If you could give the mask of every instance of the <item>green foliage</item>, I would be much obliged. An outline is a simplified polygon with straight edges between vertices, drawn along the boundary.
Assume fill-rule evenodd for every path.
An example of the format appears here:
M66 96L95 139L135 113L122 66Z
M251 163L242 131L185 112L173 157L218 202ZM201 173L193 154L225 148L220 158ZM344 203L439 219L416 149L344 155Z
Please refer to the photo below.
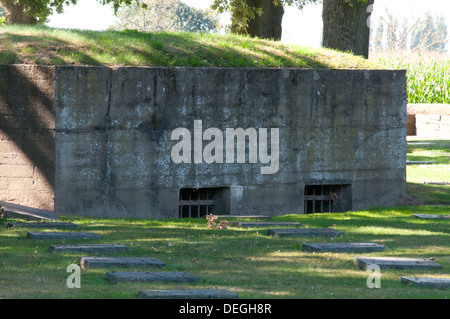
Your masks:
M258 1L226 0L214 0L213 5L212 3L211 8L219 13L230 12L231 14L231 21L232 29L233 33L241 33L245 34L249 21L253 19L258 15L261 16L263 12L262 8L256 5L262 1ZM301 10L306 4L315 3L320 0L273 0L274 5L287 5L291 6L295 5Z
M109 29L117 30L134 29L140 31L148 32L165 31L192 32L210 32L216 30L216 26L218 22L217 18L202 10L191 7L183 3L179 0L144 0L141 5L135 3L119 8L117 12L118 22Z
M76 4L78 0L17 0L13 3L17 6L17 10L21 11L28 16L34 17L36 23L44 23L50 15L52 15L54 12L58 13L62 13L64 11L64 7L71 4ZM141 0L96 0L104 5L109 4L113 6L115 14L121 6L128 5L136 3L145 7ZM4 6L8 3L4 0L0 0L0 5ZM13 25L16 22L12 22Z
M389 68L402 69L407 69L407 85L408 103L439 103L450 104L450 58L447 54L427 53L420 53L407 55L403 51L397 54L389 53L374 59L379 63Z

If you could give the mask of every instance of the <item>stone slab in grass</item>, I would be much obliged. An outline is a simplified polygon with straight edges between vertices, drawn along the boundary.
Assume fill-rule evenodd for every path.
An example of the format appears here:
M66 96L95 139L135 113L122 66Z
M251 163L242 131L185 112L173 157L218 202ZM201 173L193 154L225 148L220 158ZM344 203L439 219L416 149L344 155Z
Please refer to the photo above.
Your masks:
M1 205L4 211L4 218L14 218L33 221L50 220L59 220L59 219L54 212L39 209L21 205L11 203L2 201L0 201L0 205Z
M128 247L120 244L76 244L72 245L50 245L49 248L50 251L58 253L88 253L92 254L105 253L119 253L128 251Z
M376 252L383 251L386 246L373 243L364 243L344 242L342 243L303 243L303 251L316 252L372 252Z
M102 239L101 235L95 233L83 232L47 232L33 231L29 231L27 234L27 238L30 239Z
M334 237L343 236L344 234L343 232L330 228L281 228L279 229L268 229L267 234L275 237Z
M217 289L178 289L176 290L142 290L138 292L138 298L143 299L239 299L238 294L227 290Z
M286 222L266 221L257 222L247 221L233 221L229 223L230 226L239 227L281 227L285 226L290 227L301 227L299 226L303 225L297 222Z
M38 228L46 228L51 229L49 228L56 229L74 229L78 228L78 225L70 222L19 222L15 223L12 223L11 226L13 227L17 227Z
M80 264L81 268L85 269L102 268L110 268L114 267L121 268L145 268L150 267L159 268L167 266L165 263L155 258L149 257L97 257L81 257Z
M414 217L422 219L450 219L450 215L446 215L428 214L413 214L413 218Z
M401 278L401 282L417 286L429 288L448 289L450 289L450 278L438 278L416 277L406 277L402 276Z
M124 282L154 282L158 281L181 282L196 282L200 280L199 277L186 272L169 271L159 272L146 272L142 271L128 272L120 272L113 271L105 273L105 279L109 282L113 283Z
M406 163L408 165L430 165L437 164L437 162L429 161L411 161L407 160Z
M271 218L272 217L265 215L214 215L215 217L223 219L248 219L257 220L255 219L270 220ZM206 218L208 215L204 217Z
M382 269L426 269L441 268L443 266L429 259L417 258L408 258L386 257L354 257L354 266L360 269L366 270L369 265L374 264L378 265Z

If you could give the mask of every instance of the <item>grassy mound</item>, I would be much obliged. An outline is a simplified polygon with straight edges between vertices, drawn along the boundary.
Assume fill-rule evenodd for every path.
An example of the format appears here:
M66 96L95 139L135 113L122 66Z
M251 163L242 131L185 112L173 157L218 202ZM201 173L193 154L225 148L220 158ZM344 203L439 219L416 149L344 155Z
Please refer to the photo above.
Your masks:
M383 67L378 64L350 54L327 49L310 48L243 36L229 35L163 32L153 33L145 33L134 31L93 31L56 29L39 26L19 26L4 26L0 28L0 64L82 65L129 66L173 66L196 67L246 67L269 68L319 68L342 69L379 69Z

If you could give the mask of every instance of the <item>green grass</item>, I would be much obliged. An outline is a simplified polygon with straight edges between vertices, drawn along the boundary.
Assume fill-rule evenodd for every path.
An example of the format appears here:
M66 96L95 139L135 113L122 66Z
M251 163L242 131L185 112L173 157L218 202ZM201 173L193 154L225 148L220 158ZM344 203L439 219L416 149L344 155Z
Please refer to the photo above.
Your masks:
M407 165L407 191L411 202L417 204L437 204L450 205L450 185L443 185L431 184L428 182L436 182L441 183L446 182L450 183L450 140L419 140L415 138L409 138L407 150L407 159L411 161L420 161L433 162L433 164L427 165Z
M129 246L129 251L119 256L150 256L165 262L168 266L163 270L186 271L201 277L201 282L188 284L172 283L128 283L110 284L105 279L105 269L89 269L81 271L81 289L70 289L65 285L68 277L67 267L71 264L79 264L82 254L68 253L51 253L47 247L51 244L60 244L62 240L34 240L26 239L27 228L6 228L6 223L14 220L0 220L0 298L31 299L53 298L102 299L134 299L140 289L214 288L227 289L238 293L240 298L283 299L313 298L440 299L449 298L448 291L408 286L400 282L400 276L414 276L447 277L450 272L450 220L428 220L413 218L413 213L428 214L449 214L450 194L448 186L432 186L418 184L411 175L411 171L419 168L415 166L407 171L408 193L427 205L419 206L405 206L386 208L376 207L366 211L304 215L289 215L273 217L277 221L301 222L303 227L331 227L345 232L344 237L335 239L323 238L273 238L266 235L266 229L254 228L247 229L232 227L221 230L208 228L206 219L121 219L60 216L63 221L70 221L79 225L79 231L95 232L103 236L102 240L85 240L84 243L119 243ZM381 270L381 289L369 289L366 284L369 273L355 268L353 264L354 257L362 255L351 253L307 253L300 249L303 242L330 242L334 241L371 242L386 245L386 251L369 254L375 256L431 258L442 265L443 269L425 270ZM449 161L439 153L448 151L449 141L416 141L408 144L408 160L413 156L439 162L434 166L443 167ZM410 191L416 184L421 187L414 194ZM440 175L444 178L449 178L448 172ZM417 144L435 142L431 145ZM75 243L69 239L65 243Z
M288 215L274 219L282 221L299 221L306 227L334 227L345 232L345 236L337 241L370 241L388 246L385 252L370 254L374 256L389 256L434 258L444 267L439 270L382 271L381 289L370 289L365 285L369 273L356 269L353 265L353 258L359 254L308 253L298 249L302 242L316 242L318 239L289 238L275 239L266 235L264 229L247 229L233 228L218 230L208 228L204 219L139 220L131 219L107 219L74 217L62 219L79 224L79 230L96 232L104 236L102 243L121 243L129 246L130 251L120 256L152 256L167 263L165 270L186 271L201 277L200 283L185 284L163 283L121 283L114 285L105 281L105 269L81 270L81 289L70 289L65 285L68 274L65 269L72 263L79 263L80 254L58 253L49 253L48 246L56 241L25 239L28 229L14 228L3 228L0 234L0 266L1 298L135 298L139 289L212 288L228 289L237 292L241 298L447 298L449 293L441 290L408 287L400 282L400 276L407 275L413 276L424 275L443 278L450 272L449 222L412 219L412 213L427 213L442 214L449 211L442 207L411 208L407 206L388 209L376 208L369 211L315 215ZM319 239L321 243L333 241L329 239Z
M408 103L437 103L450 104L450 55L444 53L440 54L436 53L425 53L407 54L403 52L388 52L370 59L386 67L386 68L403 69L407 69L407 87Z
M204 34L167 32L145 33L134 31L93 31L56 29L39 26L0 26L0 63L7 64L15 63L57 65L155 66L223 67L291 68L308 68L355 69L380 68L376 63L372 63L362 58L332 50L314 49L300 46L288 45L278 42L233 35Z

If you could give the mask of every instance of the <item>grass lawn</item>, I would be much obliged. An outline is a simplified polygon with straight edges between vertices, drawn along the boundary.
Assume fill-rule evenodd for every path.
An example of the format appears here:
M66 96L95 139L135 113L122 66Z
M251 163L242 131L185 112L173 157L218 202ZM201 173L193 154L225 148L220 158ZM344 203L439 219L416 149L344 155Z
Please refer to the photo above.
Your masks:
M89 269L81 271L81 289L70 289L66 287L67 267L72 263L79 264L82 254L64 253L51 253L47 247L51 244L60 244L62 240L36 240L26 239L26 233L31 229L0 227L0 298L124 298L136 298L140 289L222 288L237 292L240 298L394 298L449 298L448 290L411 287L400 282L400 276L448 277L450 272L450 220L424 220L411 217L413 213L432 214L449 214L449 206L450 196L448 186L441 186L413 195L425 202L431 200L434 205L391 207L344 213L305 215L287 215L272 218L279 221L294 221L302 223L304 227L331 227L345 232L345 236L334 241L371 242L387 245L385 252L369 253L370 256L416 257L431 258L444 267L436 270L381 270L381 289L369 289L366 284L369 273L353 267L353 257L369 254L339 253L315 253L303 252L300 248L303 242L333 242L326 238L273 238L266 235L266 229L229 227L221 230L208 228L206 219L173 219L169 220L139 219L108 219L77 217L62 217L62 221L70 221L79 225L79 231L95 232L104 236L103 240L84 240L83 243L120 243L129 246L129 251L119 256L146 256L156 258L168 264L164 270L187 271L201 278L200 282L188 284L172 283L125 283L111 284L105 280L105 269ZM448 151L446 142L441 142L443 146L429 145L408 145L408 159L413 156L425 156L429 159L446 162L446 158L440 160L441 150ZM420 167L408 168L408 175L416 169L420 171ZM431 195L437 190L443 193L435 198Z
M112 66L171 66L210 67L311 68L349 69L386 68L374 61L368 61L360 57L332 50L311 48L260 39L254 39L246 36L168 32L146 33L134 31L96 31L56 29L40 26L16 26L0 26L0 64L23 64Z

